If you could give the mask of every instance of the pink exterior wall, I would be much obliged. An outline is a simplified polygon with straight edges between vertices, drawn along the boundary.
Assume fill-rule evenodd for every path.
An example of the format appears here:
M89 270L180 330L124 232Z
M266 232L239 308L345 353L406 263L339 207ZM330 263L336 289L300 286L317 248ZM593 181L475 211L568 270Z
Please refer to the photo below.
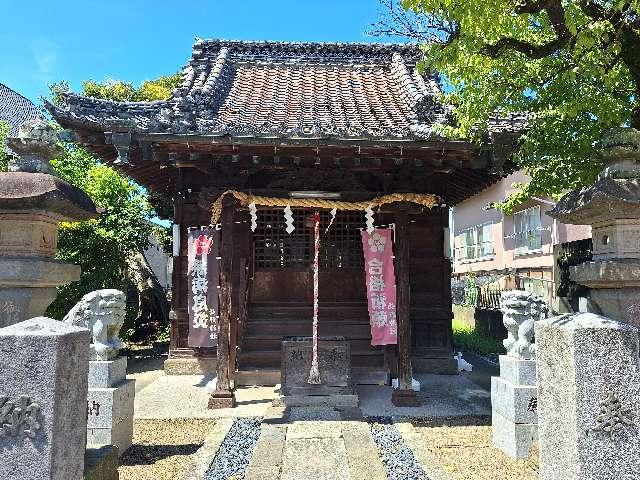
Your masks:
M504 200L513 189L513 183L528 182L529 177L521 172L515 172L480 193L456 206L454 214L454 234L455 258L453 272L459 274L471 272L496 272L508 270L540 269L552 271L554 262L552 245L590 237L590 227L560 224L544 213L553 208L553 202L544 199L532 200L520 206L519 211L536 205L540 205L541 241L541 249L535 252L520 254L515 253L514 222L513 215L505 216L495 208L485 209L488 204ZM480 259L460 259L460 248L462 244L461 234L466 228L492 221L493 256Z

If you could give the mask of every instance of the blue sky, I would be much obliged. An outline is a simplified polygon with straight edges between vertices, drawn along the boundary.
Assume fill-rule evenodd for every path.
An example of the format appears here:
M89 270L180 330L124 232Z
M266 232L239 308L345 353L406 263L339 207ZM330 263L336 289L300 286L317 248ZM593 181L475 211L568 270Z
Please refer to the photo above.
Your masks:
M378 19L379 5L378 0L261 0L230 1L214 0L61 0L54 2L39 0L30 1L2 0L2 20L0 30L0 81L39 104L39 96L48 94L48 84L62 80L69 81L73 90L78 91L83 80L113 78L131 81L135 83L178 71L190 57L191 47L195 37L231 39L305 41L390 41L365 35L369 25Z

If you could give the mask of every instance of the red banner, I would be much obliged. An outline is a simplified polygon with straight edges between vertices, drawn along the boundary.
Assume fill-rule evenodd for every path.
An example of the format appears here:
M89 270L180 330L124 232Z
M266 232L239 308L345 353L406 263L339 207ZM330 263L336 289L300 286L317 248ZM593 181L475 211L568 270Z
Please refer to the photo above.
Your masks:
M219 268L217 257L218 253L218 232L212 228L198 229L189 229L188 236L188 299L189 325L188 346L193 347L217 347L218 300Z
M362 238L364 253L366 282L372 341L371 345L397 344L396 302L396 288L393 261L392 229L375 229L371 234L362 230Z

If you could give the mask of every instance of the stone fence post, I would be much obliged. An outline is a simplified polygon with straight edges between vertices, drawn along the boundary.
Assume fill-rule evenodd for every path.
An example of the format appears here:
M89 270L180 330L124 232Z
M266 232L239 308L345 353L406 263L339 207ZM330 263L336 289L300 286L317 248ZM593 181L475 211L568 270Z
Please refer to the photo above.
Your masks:
M590 313L581 313L559 316L536 323L538 394L538 430L540 453L540 480L634 480L640 478L640 414L639 341L638 328Z
M88 365L89 359L89 332L85 329L68 325L52 319L41 317L31 319L0 329L0 479L39 480L81 480L83 476L87 418L86 413Z

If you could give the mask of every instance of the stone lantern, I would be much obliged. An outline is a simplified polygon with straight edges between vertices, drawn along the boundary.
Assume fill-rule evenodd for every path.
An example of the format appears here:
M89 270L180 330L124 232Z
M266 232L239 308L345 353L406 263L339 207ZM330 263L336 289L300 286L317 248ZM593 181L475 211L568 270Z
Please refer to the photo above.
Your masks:
M593 260L571 268L571 280L591 288L591 298L605 316L632 324L640 327L640 131L632 128L620 128L612 131L602 140L600 155L606 166L593 186L573 191L564 196L548 214L562 223L592 226L593 248Z
M97 217L96 207L85 193L57 177L48 161L63 153L57 145L56 131L43 120L30 120L20 128L18 137L7 139L7 145L19 157L9 163L9 171L0 173L0 328L34 317L42 316L56 295L56 287L79 279L81 267L62 262L54 258L57 251L58 223L85 220Z

